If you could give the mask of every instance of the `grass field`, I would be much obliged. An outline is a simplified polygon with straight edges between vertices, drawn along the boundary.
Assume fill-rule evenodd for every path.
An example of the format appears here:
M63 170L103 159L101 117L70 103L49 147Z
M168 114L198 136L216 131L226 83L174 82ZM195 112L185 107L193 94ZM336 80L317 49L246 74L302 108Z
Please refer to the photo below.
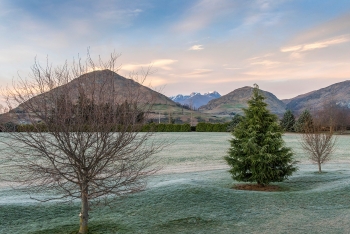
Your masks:
M148 188L143 192L122 198L113 203L110 207L96 207L91 211L90 224L90 233L349 233L350 227L350 162L348 154L349 150L350 136L339 136L338 141L338 149L332 161L324 166L325 173L318 175L316 165L311 164L302 152L298 142L298 134L287 134L284 138L288 146L292 147L299 162L299 171L288 180L279 184L283 190L278 192L235 191L232 187L236 182L231 179L223 158L229 146L228 140L231 135L224 133L167 133L164 135L177 140L174 144L159 154L164 169L149 179ZM26 194L14 191L3 185L0 189L0 233L74 233L78 228L79 203L62 204L52 203L38 203L30 200Z

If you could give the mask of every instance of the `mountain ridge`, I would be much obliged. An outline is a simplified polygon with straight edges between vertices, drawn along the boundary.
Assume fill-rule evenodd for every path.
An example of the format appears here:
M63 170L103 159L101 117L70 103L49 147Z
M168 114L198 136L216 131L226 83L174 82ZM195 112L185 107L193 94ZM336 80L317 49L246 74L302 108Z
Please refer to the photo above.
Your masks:
M206 105L199 108L199 111L206 113L226 115L234 113L243 113L242 108L247 108L247 102L251 97L253 90L253 88L249 86L245 86L240 88L236 89L229 93L219 98L212 100ZM271 112L276 114L281 115L285 112L285 104L280 100L273 94L264 90L260 90L266 98L265 100Z
M179 103L189 105L197 109L203 114L216 115L224 117L234 113L243 113L242 108L247 108L247 102L251 97L253 88L249 86L238 88L225 95L221 96L218 92L213 91L202 94L198 92L193 92L189 95L184 95L180 94L176 96L168 97L136 82L132 79L128 79L120 75L109 70L103 70L84 74L72 80L68 83L63 86L56 87L54 90L64 90L65 85L69 85L75 94L71 96L76 100L79 95L77 89L79 83L87 86L93 84L97 85L104 83L104 79L108 77L116 84L113 88L113 93L116 93L116 100L125 98L129 93L139 89L138 93L143 98L139 99L144 102L153 98L153 103L163 105L163 107L159 107L156 111L167 112L171 111L168 107L172 106L174 107L179 106L175 101L180 99ZM335 83L326 87L308 92L289 99L279 100L273 93L262 90L261 91L266 98L265 100L271 112L281 117L288 108L296 115L299 115L305 108L312 112L319 110L323 107L325 102L334 101L338 106L350 108L350 80L344 81ZM15 113L23 111L20 105L10 112ZM44 93L31 98L35 99L46 96ZM108 91L105 96L109 96ZM200 102L205 102L202 106Z
M300 114L304 109L308 109L312 112L322 109L326 102L334 101L338 106L343 107L350 108L350 80L344 80L346 81L338 82L320 89L316 90L303 94L302 94L290 99L285 99L284 102L286 104L286 108L291 110L297 114Z
M72 103L76 103L81 94L87 95L89 99L94 100L98 103L102 103L109 102L117 104L118 102L120 104L126 101L130 103L157 104L172 106L176 106L176 103L164 95L145 86L132 79L126 78L110 70L106 69L107 70L100 70L87 73L75 78L64 84L51 89L48 91L32 97L10 111L9 113L17 113L19 114L28 113L26 106L33 106L39 110L47 108L51 108L55 106L55 100L57 101L61 97L66 96Z

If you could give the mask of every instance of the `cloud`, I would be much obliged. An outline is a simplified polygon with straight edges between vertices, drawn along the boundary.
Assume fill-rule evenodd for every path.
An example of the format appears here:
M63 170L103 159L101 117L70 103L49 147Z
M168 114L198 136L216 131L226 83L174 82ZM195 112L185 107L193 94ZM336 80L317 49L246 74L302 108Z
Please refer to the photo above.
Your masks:
M294 39L294 44L297 44L312 43L313 41L326 40L329 38L337 37L337 36L346 34L349 32L350 26L350 13L347 13L329 21L322 23L317 26L312 28L308 28L307 30L302 33L301 33L295 38Z
M251 79L259 79L259 80L263 78L269 80L279 80L281 75L285 75L285 71L277 70L250 70L252 71L243 72L242 75L245 75L250 76ZM246 78L247 77L243 78L246 79Z
M334 38L329 40L313 43L304 45L302 50L301 51L313 50L316 49L325 48L329 46L343 43L348 42L350 39L349 35L344 35L337 38Z
M283 47L279 50L282 52L301 52L318 49L325 48L334 45L344 43L350 41L350 34L345 34L347 35L342 35L337 37L331 38L327 40L319 41L312 43L298 45L294 46L287 47Z
M262 10L268 10L276 6L277 5L279 5L286 1L287 0L256 0L255 3L256 6Z
M268 57L275 55L272 53L267 53L261 56L257 56L247 59L248 61L252 61Z
M251 63L253 65L258 65L271 66L279 64L281 64L281 62L268 60L262 60L264 61L260 61Z
M177 62L177 60L167 59L158 59L160 60L155 60L148 64L126 64L121 67L122 70L134 71L143 68L151 67L154 68L159 68L165 70L171 70L171 67L168 65L170 65Z
M192 72L181 75L181 76L190 77L194 77L203 76L209 74L213 72L213 70L209 69L194 69Z
M231 78L224 78L222 79L214 79L206 80L205 83L208 84L221 84L231 82L234 80Z
M282 62L266 59L267 57L271 57L274 56L274 53L267 53L261 56L258 56L250 58L246 60L249 64L248 66L251 65L261 65L269 67L277 65L282 64Z
M315 79L315 81L319 79L329 79L339 81L343 79L349 79L349 75L350 69L346 62L335 62L337 63L318 61L312 61L314 62L300 63L293 63L295 62L289 64L285 63L280 68L276 69L267 68L263 67L263 68L254 67L241 73L237 75L237 80L241 79L246 80L265 80L271 81L292 80Z
M203 50L203 48L204 50L203 45L194 45L188 49L191 50L195 50L195 51L199 50Z
M227 67L224 69L229 70L240 70L244 68L232 67Z
M299 59L303 58L303 54L302 53L294 52L290 54L290 58L295 59Z
M279 51L284 52L289 52L300 51L298 50L302 49L303 46L301 45L296 45L298 46L285 47L281 48L281 50Z
M113 20L113 22L121 25L128 26L130 25L134 18L140 16L138 15L144 11L140 9L127 10L129 9L110 9L108 10L102 10L95 13L95 17L100 20L104 21Z
M247 16L244 20L243 27L248 27L253 26L259 24L261 24L265 26L269 26L277 24L280 20L282 16L282 14L278 14L274 12L270 13L269 13L263 12L265 13L257 13L250 15Z
M175 31L186 32L193 32L204 28L210 24L215 20L219 18L224 17L233 11L235 11L237 7L234 7L238 4L234 1L228 0L218 0L214 1L210 0L200 0L195 4L189 8L180 21L175 26Z
M157 76L152 76L150 79L150 81L148 85L148 87L158 87L166 85L175 81L165 79L165 78ZM162 91L160 90L155 90L158 91Z

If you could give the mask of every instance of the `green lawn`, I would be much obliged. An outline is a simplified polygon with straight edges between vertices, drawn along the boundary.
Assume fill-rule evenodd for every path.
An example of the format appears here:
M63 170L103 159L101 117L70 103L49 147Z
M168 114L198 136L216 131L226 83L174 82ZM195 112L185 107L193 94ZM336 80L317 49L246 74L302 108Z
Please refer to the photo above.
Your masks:
M166 133L164 136L176 139L175 143L158 155L162 159L163 171L149 179L148 187L145 191L119 199L112 203L111 207L97 206L91 211L90 228L91 233L349 233L350 227L350 166L348 158L348 147L350 140L350 136L339 136L338 147L334 160L324 166L325 173L321 174L315 173L317 169L315 165L310 164L298 145L298 134L289 134L284 137L288 145L292 147L296 153L296 159L300 161L299 168L301 169L286 181L278 184L283 188L278 192L262 192L233 190L232 186L238 182L233 181L222 158L229 146L228 140L231 135L224 133ZM0 233L74 233L78 228L79 203L72 203L64 204L31 202L26 195L2 186L0 193Z

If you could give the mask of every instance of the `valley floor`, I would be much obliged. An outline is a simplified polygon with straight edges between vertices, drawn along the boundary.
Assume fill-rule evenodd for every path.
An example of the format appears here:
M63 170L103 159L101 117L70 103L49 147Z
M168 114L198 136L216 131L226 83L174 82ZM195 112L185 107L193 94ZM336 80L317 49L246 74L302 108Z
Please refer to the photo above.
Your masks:
M286 135L285 140L296 152L296 159L300 161L298 172L284 182L278 184L283 190L276 192L266 192L244 191L232 189L233 185L239 183L232 180L222 158L228 147L229 134L219 133L193 133L179 134L170 135L177 139L175 143L158 155L162 158L163 170L149 179L148 187L145 191L119 199L113 203L111 207L97 206L91 211L90 224L90 233L349 233L350 227L350 162L347 155L347 147L350 137L346 135L338 140L339 147L333 161L323 167L325 173L320 174L316 173L317 167L309 163L299 149L296 134ZM4 185L0 190L0 233L74 233L78 228L79 202L65 204L49 203L37 203L29 199L28 195L13 191Z

